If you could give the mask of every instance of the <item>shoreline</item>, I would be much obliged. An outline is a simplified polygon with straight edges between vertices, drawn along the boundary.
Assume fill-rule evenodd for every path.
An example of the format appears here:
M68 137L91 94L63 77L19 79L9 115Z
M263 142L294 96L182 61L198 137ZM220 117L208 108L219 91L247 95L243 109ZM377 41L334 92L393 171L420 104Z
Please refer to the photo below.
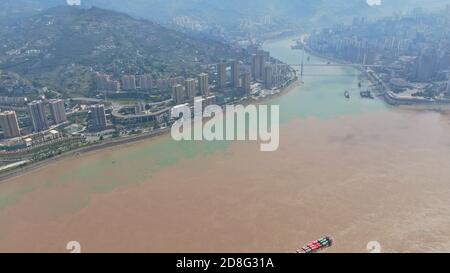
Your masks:
M377 97L380 97L387 104L393 106L411 109L422 110L437 111L441 111L450 110L450 103L446 101L435 100L431 100L416 98L403 98L393 97L391 94L392 91L388 88L387 84L379 78L378 74L372 70L373 75L367 70L357 64L354 64L354 68L361 72L375 87L381 85L383 88L377 87ZM305 51L312 55L337 63L342 64L352 64L352 63L329 56L316 52L307 46L305 46Z
M149 133L136 136L129 137L121 139L116 139L106 142L93 144L89 146L83 147L73 150L67 152L57 156L40 161L30 163L26 165L0 173L0 183L3 183L10 179L17 177L42 168L59 161L87 154L98 151L107 149L113 147L119 146L154 138L165 135L170 131L170 127Z
M442 111L450 110L450 104L448 101L432 100L417 98L401 98L393 96L392 93L393 93L387 84L379 78L378 74L373 71L368 71L362 68L358 68L368 79L376 88L377 92L377 97L380 97L386 103L391 106L402 108L406 108L414 110Z
M45 160L34 162L0 173L0 183L5 183L10 179L38 170L56 162L67 159L107 149L113 147L120 146L137 142L154 139L161 136L165 136L170 133L171 127L157 130L149 133L117 139L113 139L105 142L93 144L88 146L79 148ZM289 85L283 88L276 94L257 100L250 98L240 104L247 105L251 103L260 104L282 96L288 93L300 85L300 83L298 79L292 81Z

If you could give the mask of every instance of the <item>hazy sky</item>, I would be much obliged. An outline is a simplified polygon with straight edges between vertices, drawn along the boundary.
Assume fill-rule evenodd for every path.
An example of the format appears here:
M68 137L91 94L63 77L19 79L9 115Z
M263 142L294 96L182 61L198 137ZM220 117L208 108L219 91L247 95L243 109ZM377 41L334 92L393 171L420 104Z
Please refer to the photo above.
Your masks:
M367 3L372 6L373 5L381 5L381 1L383 0L367 0Z
M81 4L81 0L66 0L69 5L80 5Z

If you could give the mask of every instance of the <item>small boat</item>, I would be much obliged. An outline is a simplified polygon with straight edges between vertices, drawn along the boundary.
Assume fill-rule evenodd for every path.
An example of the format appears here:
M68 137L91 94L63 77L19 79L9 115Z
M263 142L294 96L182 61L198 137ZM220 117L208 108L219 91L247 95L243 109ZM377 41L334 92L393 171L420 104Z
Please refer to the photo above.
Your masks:
M330 247L333 245L333 241L331 237L327 236L325 236L318 240L310 243L298 250L297 249L297 253L316 253L320 251Z
M362 98L365 98L374 99L374 97L370 91L361 91L360 94Z
M350 98L350 94L349 91L345 91L344 94L345 98L349 99Z

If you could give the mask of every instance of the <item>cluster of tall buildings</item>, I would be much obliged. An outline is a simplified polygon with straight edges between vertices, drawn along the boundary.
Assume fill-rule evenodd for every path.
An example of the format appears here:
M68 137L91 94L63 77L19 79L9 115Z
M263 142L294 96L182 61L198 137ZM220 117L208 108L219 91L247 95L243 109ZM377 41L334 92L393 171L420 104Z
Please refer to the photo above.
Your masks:
M152 75L146 74L148 75L141 75L137 76L139 84L140 89L143 90L149 90L153 89L153 79Z
M144 75L126 75L122 76L121 81L121 89L125 91L131 91L136 90L138 89L147 91L153 89L153 79L152 75L148 74Z
M121 89L125 91L132 91L137 90L137 89L146 91L150 90L154 88L152 75L148 74L144 74L146 75L123 75L121 79Z
M270 89L280 85L285 78L289 75L289 66L285 64L272 63L270 52L258 49L253 49L254 51L250 58L250 72L245 69L241 69L241 64L238 60L233 60L226 62L221 62L217 64L217 81L216 88L219 90L229 87L242 90L244 94L249 94L251 91L251 81L253 80L263 83L265 88ZM230 77L228 77L228 68L230 71Z
M283 64L275 63L271 62L270 53L266 51L261 50L257 50L256 53L251 56L251 70L253 79L254 79L263 83L265 88L270 89L279 85L285 78L289 73L289 67L287 64Z
M234 89L242 89L246 93L250 93L250 83L251 79L249 80L248 76L251 75L250 73L241 71L241 65L240 61L236 60L231 60L227 62L221 62L217 64L217 81L216 88L220 90L225 88L230 87ZM228 81L228 68L230 68L230 78Z
M37 100L32 102L27 105L29 115L31 120L32 126L34 132L40 132L45 130L49 128L49 126L45 109L45 103L41 100ZM55 124L58 124L67 121L67 118L65 108L64 100L60 99L53 99L48 101L49 108L50 110L51 116Z
M318 36L311 37L309 41L309 46L317 52L328 55L332 55L337 58L354 63L365 64L373 64L375 60L375 54L376 52L375 47L369 45L368 40L355 37L336 37L332 35L326 34L329 32L325 32Z
M102 91L117 91L122 90L127 91L131 91L139 89L144 91L150 90L154 87L153 83L153 79L152 75L148 74L142 75L123 75L120 80L121 81L112 80L110 76L106 74L97 72L96 75L97 90Z
M206 73L202 73L198 75L197 80L192 78L185 79L183 84L178 83L172 86L172 97L176 105L177 104L181 104L187 101L192 101L197 94L201 94L203 96L209 96L209 75Z
M253 49L255 54L251 55L251 65L243 64L238 60L231 60L219 62L216 67L215 87L217 91L228 90L239 90L246 94L251 94L252 81L258 81L263 83L267 89L278 85L290 73L287 65L280 65L272 63L269 52L257 49ZM151 75L141 75L137 76L131 75L122 75L119 89L126 91L140 89L149 89L156 88L160 90L172 90L172 98L175 104L182 104L189 101L190 102L198 95L205 97L210 96L209 73L200 73L196 79L192 78L185 79L183 76L157 79L154 82ZM112 81L106 74L97 73L97 80L99 89L104 86L110 86Z
M440 71L447 71L450 67L450 51L443 52L439 53L434 47L429 47L423 49L420 53L414 60L409 67L409 78L413 81L423 82L427 82L431 81L437 77Z
M136 78L134 75L123 75L121 79L121 89L127 91L131 90L135 90L137 89Z
M101 73L96 73L96 78L97 90L102 91L119 91L120 89L120 85L119 81L113 80L111 80L109 75Z
M171 89L174 85L179 84L183 85L184 83L185 78L181 76L175 76L177 77L161 78L156 80L156 86L158 89L165 90Z
M415 10L409 14L375 20L355 19L353 24L347 25L341 24L315 33L308 38L308 46L314 51L324 55L355 63L368 65L373 64L379 65L383 68L372 68L387 82L394 78L396 83L403 81L409 83L409 88L399 88L398 92L408 89L415 90L416 94L421 93L433 94L435 96L442 92L448 93L447 89L442 87L442 83L446 82L448 72L450 68L450 32L442 30L450 29L450 13L442 11L440 12L426 13L419 10ZM431 85L426 90L416 83L427 83Z
M47 119L46 106L44 102L40 100L37 100L27 104L27 108L32 127L33 132L41 132L49 128L49 123ZM15 111L6 111L0 113L0 125L4 133L4 138L12 138L20 136L20 129L16 113ZM55 124L59 124L67 121L64 101L60 99L53 99L48 101L48 104L50 111L51 116Z
M111 91L109 92L117 91L134 91L138 90L143 91L148 91L157 88L162 90L166 90L171 88L177 84L184 84L185 78L181 76L174 77L162 78L154 80L152 75L148 74L142 75L123 75L120 79L120 81L113 80L112 81L110 75L105 74L96 72L96 77L97 91Z
M272 89L270 88L278 87L288 80L289 80L290 70L290 69L289 65L281 63L277 63L273 64L270 64L266 65L265 72L263 80L264 84L267 89Z
M11 105L22 105L26 104L27 100L27 98L25 97L16 97L0 96L0 104Z

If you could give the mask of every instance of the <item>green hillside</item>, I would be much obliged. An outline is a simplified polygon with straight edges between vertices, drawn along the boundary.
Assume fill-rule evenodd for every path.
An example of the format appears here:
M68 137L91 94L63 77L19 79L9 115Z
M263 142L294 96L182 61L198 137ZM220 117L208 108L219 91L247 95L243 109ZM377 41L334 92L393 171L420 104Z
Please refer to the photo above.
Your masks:
M157 24L148 21L135 19L127 15L113 11L96 8L86 9L65 6L51 9L0 29L0 35L3 45L0 49L0 69L13 71L27 78L39 86L47 86L64 93L86 93L90 88L91 76L95 70L117 75L121 73L147 73L151 72L157 75L181 75L199 72L199 65L212 63L224 58L240 58L241 50L232 48L228 45L202 38L193 38L181 33L167 29Z

